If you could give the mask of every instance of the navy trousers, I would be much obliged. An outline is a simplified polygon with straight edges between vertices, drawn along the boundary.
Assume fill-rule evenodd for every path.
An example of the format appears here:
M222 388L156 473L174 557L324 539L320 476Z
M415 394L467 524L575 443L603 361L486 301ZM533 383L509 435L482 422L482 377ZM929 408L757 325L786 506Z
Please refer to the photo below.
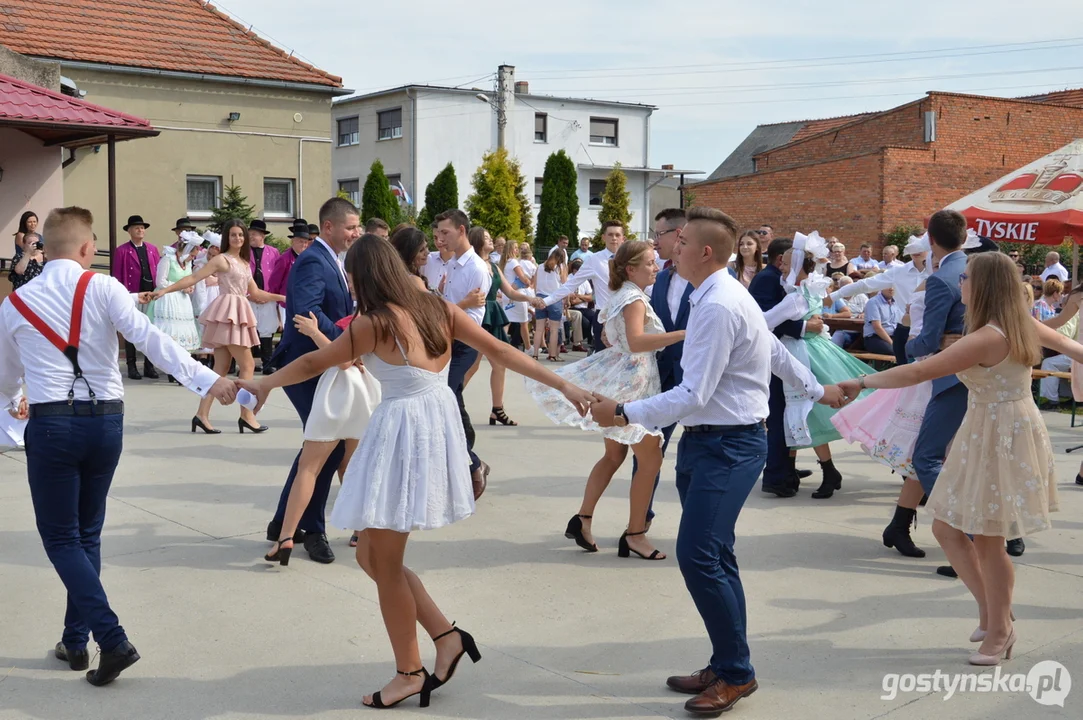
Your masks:
M763 471L762 485L764 489L789 487L794 485L794 475L790 457L789 448L786 443L784 413L786 404L783 383L779 377L772 375L769 390L769 415L767 419L767 452L766 465Z
M934 484L942 469L948 447L960 426L965 415L968 402L968 391L965 385L961 382L932 397L927 407L915 444L913 462L917 477L927 495L931 494Z
M592 335L592 346L594 352L601 352L606 347L602 339L602 334L605 326L597 320L597 312L590 318Z
M896 356L896 365L903 365L907 364L908 360L905 348L909 338L910 331L910 327L900 323L896 326L895 331L892 337L893 341L893 354Z
M889 345L887 342L877 335L871 335L863 337L864 348L866 352L877 354L890 355L895 356L895 348L894 344Z
M723 433L683 433L678 449L676 483L682 506L682 514L676 548L677 560L688 590L704 623L712 644L711 668L718 677L732 685L748 683L755 677L747 641L747 618L744 592L734 551L736 520L766 463L767 441L762 426L753 426L747 429Z
M333 478L341 463L345 453L345 443L339 441L317 475L312 497L298 525L298 529L309 533L326 534L325 508ZM285 387L284 391L300 417L303 427L307 424L319 379L318 376L303 383ZM273 520L279 524L283 522L289 495L296 477L301 452L299 452L292 464Z
M91 632L103 652L108 652L127 641L127 636L110 606L100 579L101 564L100 545L108 492L122 451L123 415L30 418L24 434L29 485L39 534L47 555L67 590L67 604L62 641L70 649L85 649Z
M459 341L453 341L452 354L449 364L448 385L456 395L471 461L471 472L477 470L482 463L473 450L476 436L469 414L466 408L463 396L463 392L466 374L473 364L478 354L477 350Z

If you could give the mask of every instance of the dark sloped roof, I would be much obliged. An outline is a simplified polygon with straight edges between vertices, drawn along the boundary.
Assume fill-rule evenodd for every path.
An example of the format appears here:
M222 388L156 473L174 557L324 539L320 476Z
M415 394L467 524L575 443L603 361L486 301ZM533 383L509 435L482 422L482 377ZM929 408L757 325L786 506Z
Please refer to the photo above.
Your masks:
M759 125L745 139L711 174L707 181L753 173L753 156L791 142L796 134L807 125L807 120L767 125Z

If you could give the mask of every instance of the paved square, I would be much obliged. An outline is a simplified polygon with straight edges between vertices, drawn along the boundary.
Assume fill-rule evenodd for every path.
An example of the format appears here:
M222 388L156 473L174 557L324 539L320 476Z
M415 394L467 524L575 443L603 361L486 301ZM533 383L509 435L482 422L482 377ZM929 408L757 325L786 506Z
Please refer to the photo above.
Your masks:
M212 436L187 432L197 398L174 385L129 382L126 449L113 486L103 543L105 589L143 659L109 688L94 688L50 655L62 629L64 594L35 533L22 453L0 454L0 719L156 720L346 718L368 713L359 700L388 681L394 667L373 586L354 563L343 530L331 533L338 562L320 567L300 549L285 570L262 562L265 530L290 462L301 443L299 424L284 394L277 392L260 418L273 429L262 435L236 434L236 408L214 408L212 416L224 434ZM705 634L672 556L679 514L671 456L665 463L652 539L671 559L655 563L616 557L616 542L626 522L629 460L596 513L595 533L602 551L588 556L563 537L564 525L578 507L586 475L601 451L600 437L550 425L525 394L520 378L509 376L506 408L519 428L488 427L488 370L484 366L466 394L478 427L478 450L494 471L477 515L448 529L414 536L407 556L447 615L475 634L484 657L479 665L465 665L425 712L408 700L394 716L511 719L684 717L683 697L666 691L665 676L701 668L710 654ZM1028 540L1026 554L1016 561L1017 652L1001 671L1025 673L1039 660L1058 660L1072 673L1076 686L1063 707L1040 705L1025 694L901 693L891 702L880 698L885 673L967 673L976 610L963 585L932 573L944 561L922 513L914 539L930 556L911 561L882 546L878 536L891 515L900 480L843 442L834 446L845 487L829 501L812 500L805 485L797 499L781 500L753 492L739 522L737 551L748 598L749 638L761 690L736 706L733 718L1080 718L1083 695L1083 490L1072 483L1082 453L1065 456L1064 447L1083 442L1083 428L1069 429L1067 415L1047 414L1062 484L1055 529ZM802 453L799 467L815 468L811 453ZM432 645L424 642L422 655L431 666Z

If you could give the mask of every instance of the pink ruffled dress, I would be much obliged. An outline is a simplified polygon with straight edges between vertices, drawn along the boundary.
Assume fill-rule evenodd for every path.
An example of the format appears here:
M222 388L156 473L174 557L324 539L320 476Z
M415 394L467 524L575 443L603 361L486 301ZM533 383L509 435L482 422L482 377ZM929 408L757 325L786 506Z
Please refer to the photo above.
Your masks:
M199 321L203 328L203 346L210 349L232 345L248 347L260 345L256 319L247 298L248 289L252 276L249 264L241 262L228 254L223 253L230 267L230 271L216 273L220 293L199 316Z

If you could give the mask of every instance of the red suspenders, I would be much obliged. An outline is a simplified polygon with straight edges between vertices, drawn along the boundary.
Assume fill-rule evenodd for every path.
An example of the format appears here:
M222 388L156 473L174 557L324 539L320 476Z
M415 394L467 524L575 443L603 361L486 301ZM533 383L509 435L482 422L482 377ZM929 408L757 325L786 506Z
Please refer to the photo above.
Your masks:
M78 355L84 302L89 283L96 273L87 270L81 276L77 284L73 300L69 337L66 342L36 314L30 309L18 295L17 291L10 293L9 299L16 310L40 333L64 355L72 365L75 378L68 394L68 401L71 405L74 400L74 383L80 379L86 383L91 401L96 404L95 394L83 376L78 360Z

